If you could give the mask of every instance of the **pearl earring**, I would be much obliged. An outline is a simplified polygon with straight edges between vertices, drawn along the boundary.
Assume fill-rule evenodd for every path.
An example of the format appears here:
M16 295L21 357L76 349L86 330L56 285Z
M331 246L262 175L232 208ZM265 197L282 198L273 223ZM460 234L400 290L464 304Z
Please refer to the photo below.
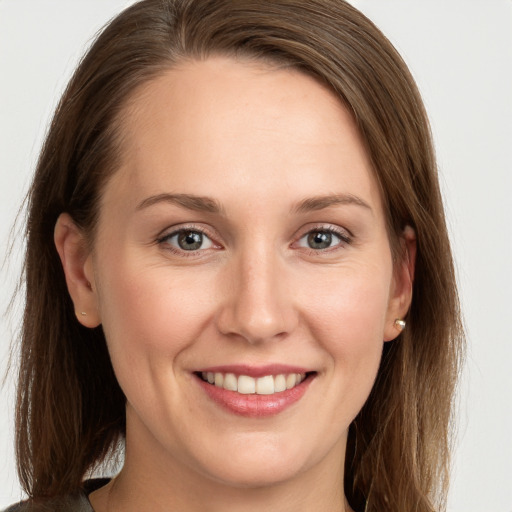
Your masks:
M404 320L400 319L396 319L394 322L394 326L400 331L402 331L404 330L406 326L406 322Z

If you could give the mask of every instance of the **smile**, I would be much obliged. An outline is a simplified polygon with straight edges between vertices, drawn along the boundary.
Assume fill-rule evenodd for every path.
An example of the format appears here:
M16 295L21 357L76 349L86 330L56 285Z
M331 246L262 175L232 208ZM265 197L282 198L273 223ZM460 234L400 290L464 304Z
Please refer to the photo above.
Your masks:
M295 388L299 384L306 379L307 373L293 373L273 375L268 375L257 378L246 375L236 375L233 373L209 372L201 372L201 377L203 381L219 388L244 394L271 395Z
M303 368L293 367L282 365L270 365L258 368L241 365L210 368L194 372L196 380L206 397L225 411L250 418L262 418L277 415L290 407L302 398L318 375L317 371L307 371Z

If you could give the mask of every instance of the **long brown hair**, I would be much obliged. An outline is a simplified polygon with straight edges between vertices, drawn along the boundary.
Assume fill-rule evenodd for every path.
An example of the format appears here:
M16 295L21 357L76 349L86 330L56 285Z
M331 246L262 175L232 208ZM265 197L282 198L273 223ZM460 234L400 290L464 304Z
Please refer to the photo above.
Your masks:
M67 211L93 240L101 189L117 167L124 106L137 88L184 59L203 59L213 54L248 57L299 69L330 87L353 114L367 148L384 201L390 239L396 258L400 258L397 241L406 224L416 230L418 249L413 298L406 329L395 342L386 343L378 376L368 401L350 427L345 470L345 493L354 510L430 511L443 509L447 490L453 393L461 360L463 337L453 266L428 122L419 93L405 64L391 44L369 20L343 0L143 0L124 11L106 27L81 62L61 100L50 127L29 194L25 268L26 304L23 322L17 410L17 454L20 479L29 496L40 497L69 493L79 488L85 475L100 463L123 438L125 426L125 400L115 378L101 327L87 330L77 322L53 239L53 228L60 213Z

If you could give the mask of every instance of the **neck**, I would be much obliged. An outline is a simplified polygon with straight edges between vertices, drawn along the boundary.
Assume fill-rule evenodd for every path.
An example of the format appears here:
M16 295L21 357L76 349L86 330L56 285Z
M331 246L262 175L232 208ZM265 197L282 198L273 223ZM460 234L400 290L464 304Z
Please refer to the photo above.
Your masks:
M130 512L140 510L194 512L224 512L229 509L239 512L259 512L263 510L271 510L275 512L309 512L313 510L321 510L325 512L351 512L343 492L343 462L345 446L339 447L323 458L321 462L308 468L286 480L263 485L234 485L214 479L198 472L174 459L169 460L153 456L149 457L132 449L127 438L126 458L124 468L105 492L104 508L97 507L98 512Z
M351 512L344 497L340 480L328 475L317 475L313 480L311 474L305 473L289 481L263 487L234 487L218 482L202 478L192 478L185 472L181 471L179 475L167 473L165 478L157 477L151 472L145 472L146 478L142 477L140 471L132 472L126 465L109 491L109 512L129 512L138 510L194 512L224 512L229 509L239 512L259 512L263 510L271 510L275 512L309 512L313 510L321 510L325 512Z
M259 512L266 509L275 512L309 512L316 509L325 512L350 512L343 491L344 463L346 435L324 453L312 453L307 460L297 459L296 463L301 465L296 471L291 469L293 457L291 453L289 466L281 464L279 459L273 459L272 443L262 444L262 449L268 450L269 465L263 472L261 466L265 459L258 455L251 463L250 451L238 461L245 467L236 468L228 454L219 454L219 450L213 450L210 457L200 451L203 462L208 461L209 466L204 466L190 456L189 452L180 450L180 445L165 447L133 414L127 422L125 461L122 471L109 485L90 496L95 512L134 512L140 510L194 512L224 512L231 509L240 512ZM287 458L285 445L280 445L277 451L279 457ZM250 450L250 446L243 444L237 449ZM230 469L223 473L223 459ZM220 474L214 474L214 467L219 467ZM199 449L209 449L207 445ZM256 471L251 470L256 463Z

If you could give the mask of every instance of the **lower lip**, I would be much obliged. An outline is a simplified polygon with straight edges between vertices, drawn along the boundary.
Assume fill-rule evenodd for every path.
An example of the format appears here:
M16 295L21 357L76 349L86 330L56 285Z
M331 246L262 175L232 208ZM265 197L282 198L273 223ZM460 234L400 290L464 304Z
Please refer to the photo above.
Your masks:
M303 382L291 389L269 395L247 394L241 394L237 392L224 389L208 383L196 376L196 379L201 387L212 400L219 405L230 412L241 416L252 417L267 417L276 415L283 411L302 398L313 379L313 375L309 375Z

